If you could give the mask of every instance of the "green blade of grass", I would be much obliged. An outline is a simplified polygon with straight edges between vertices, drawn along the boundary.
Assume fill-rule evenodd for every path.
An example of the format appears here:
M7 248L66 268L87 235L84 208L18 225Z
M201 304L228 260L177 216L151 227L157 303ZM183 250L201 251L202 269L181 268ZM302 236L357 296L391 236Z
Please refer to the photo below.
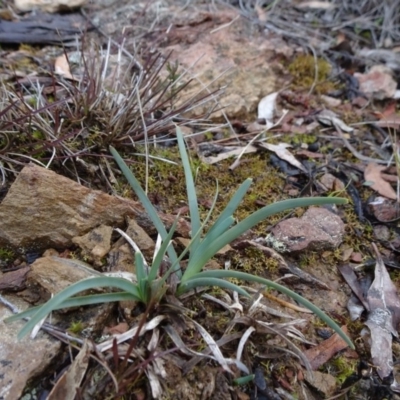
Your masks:
M215 229L210 233L207 232L206 236L202 241L197 249L196 253L193 253L193 257L196 258L200 257L207 249L208 246L225 232L234 222L233 217L227 217L224 221L220 221ZM193 269L196 268L196 264L189 264L184 273L184 277L194 277L198 271Z
M127 292L115 292L113 293L106 293L83 296L74 297L66 300L60 305L56 306L53 310L57 310L65 308L75 307L89 305L104 303L121 301L132 300L132 294ZM32 307L24 311L9 317L4 320L7 323L13 322L21 319L29 317L34 314L40 309L41 305Z
M337 198L313 197L315 198L304 198L284 200L274 204L266 206L255 212L231 228L211 243L209 245L203 252L197 255L197 257L189 260L188 266L186 271L182 278L183 282L198 273L208 261L210 259L222 248L259 223L270 216L287 210L292 210L298 207L303 207L315 205L334 204L347 204L347 199Z
M231 216L224 220L220 220L217 224L218 225L213 225L213 230L208 232L199 246L197 250L197 254L201 254L205 252L212 242L213 242L218 238L224 234L232 225L235 221L233 217Z
M170 243L175 232L177 224L179 218L179 214L175 220L167 236L163 241L154 259L148 275L148 280L151 286L151 282L155 280L156 279L162 262L167 249L171 244ZM180 267L178 262L177 269L180 270Z
M136 274L138 285L138 289L140 297L145 304L147 301L148 296L147 285L147 275L146 266L145 266L143 257L144 257L141 253L137 252L135 254L135 262Z
M254 380L255 376L254 374L253 374L242 377L238 378L237 378L233 380L233 384L238 386L245 385Z
M208 232L207 231L207 236L213 233L216 228L217 230L220 223L228 218L233 216L234 213L240 204L252 183L252 179L248 178L243 182L233 196Z
M140 294L135 284L132 283L125 279L120 278L100 277L94 277L96 278L91 278L80 281L66 288L57 294L46 303L40 307L37 311L21 330L18 334L18 338L20 339L27 335L35 326L37 324L56 308L62 305L64 301L77 294L83 291L103 287L115 287L131 294L133 300L141 301Z
M198 203L197 196L190 164L184 140L182 131L178 126L176 129L176 133L180 154L182 161L186 183L186 187L187 193L188 203L190 214L192 237L194 237L199 231L200 234L195 237L192 244L192 250L190 253L189 258L192 258L192 254L196 251L201 239L201 233L202 225L200 219L198 207Z
M161 236L164 241L168 235L163 223L158 215L156 210L141 187L138 181L117 151L110 145L110 151L117 163L119 167L130 184L149 216L155 227L157 231ZM173 247L169 246L167 251L171 261L174 263L177 261L177 255Z
M279 284L261 277L238 271L224 270L212 270L208 271L204 271L197 274L195 279L203 279L205 280L215 278L219 279L224 278L233 278L260 283L285 294L312 311L314 313L331 328L353 349L355 348L353 344L346 334L342 330L334 321L319 308L303 297L291 290ZM181 293L181 290L186 291L186 286L181 284L178 288L178 294Z
M197 276L188 280L183 284L182 288L184 292L194 289L198 287L206 287L215 286L238 292L240 294L246 297L251 297L245 290L238 286L228 281L214 277L201 277L199 273Z

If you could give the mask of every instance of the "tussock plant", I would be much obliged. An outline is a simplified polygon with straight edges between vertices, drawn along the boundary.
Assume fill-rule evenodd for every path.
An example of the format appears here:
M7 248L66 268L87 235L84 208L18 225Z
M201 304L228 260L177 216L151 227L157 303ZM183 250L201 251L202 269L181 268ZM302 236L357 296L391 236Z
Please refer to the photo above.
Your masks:
M146 261L138 248L135 252L136 278L135 282L115 277L94 277L76 283L63 290L42 306L36 307L9 318L8 322L27 317L31 317L19 333L19 339L23 337L51 312L58 309L91 304L127 300L135 300L146 304L148 310L154 310L156 304L162 300L167 290L178 297L200 287L205 288L216 286L236 292L245 297L250 297L249 293L240 286L232 283L228 279L233 277L237 281L250 281L280 291L312 311L329 326L334 329L353 349L353 344L337 324L317 307L303 297L281 285L261 277L234 270L202 270L207 262L222 248L266 218L274 214L300 207L328 204L346 204L346 199L328 197L300 198L281 201L262 208L236 224L233 215L251 184L251 179L247 179L238 189L225 208L206 232L205 228L208 224L217 200L217 194L215 195L212 207L204 221L201 221L197 197L191 167L182 132L177 127L177 139L185 175L191 226L191 241L181 254L177 254L171 242L176 226L176 221L168 233L154 207L137 180L116 150L111 147L111 152L151 219L162 241L156 253L151 266L147 266ZM118 292L96 294L85 296L73 297L81 292L101 287L119 288ZM167 255L170 267L166 271L162 264ZM183 256L188 258L186 268L180 267ZM174 279L170 279L175 284L169 284L169 279L173 275Z
M167 137L174 129L176 123L192 126L201 127L204 122L183 117L193 108L210 101L215 93L210 93L205 90L183 99L182 91L190 85L191 81L166 57L156 54L147 55L135 54L131 61L125 57L121 48L117 54L111 54L110 46L105 50L93 48L64 54L65 61L61 76L54 73L49 77L19 79L16 83L0 83L0 167L5 177L6 165L23 165L32 161L47 167L53 164L66 166L70 170L77 171L77 166L91 173L97 172L99 162L102 158L109 157L108 146L126 150L140 143L145 138L156 138ZM203 118L208 118L215 105L210 105Z

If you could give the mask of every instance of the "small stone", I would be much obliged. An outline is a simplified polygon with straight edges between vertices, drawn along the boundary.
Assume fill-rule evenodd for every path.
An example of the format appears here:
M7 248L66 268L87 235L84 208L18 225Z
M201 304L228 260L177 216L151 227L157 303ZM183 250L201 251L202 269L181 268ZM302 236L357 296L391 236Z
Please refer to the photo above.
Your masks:
M354 76L358 79L360 86L360 91L369 97L379 100L383 100L389 98L393 98L395 94L397 87L397 82L393 79L391 71L389 68L383 65L374 65L368 72L363 74L359 73L355 73Z
M355 263L361 263L363 260L363 255L361 253L355 252L353 253L352 254L350 258L351 261Z
M374 237L379 240L388 241L390 238L390 228L385 225L377 225L373 227Z
M331 396L335 391L337 387L337 383L335 378L330 374L324 373L317 371L312 371L312 373L307 371L306 378L307 382L318 390L322 393L327 397Z
M276 240L284 244L288 252L296 252L306 250L322 251L337 248L342 241L345 226L340 217L324 208L310 207L301 218L292 218L282 221L272 229L272 233Z
M326 173L319 180L321 184L323 184L326 189L329 190L341 191L344 190L344 186L343 182L331 174L327 173Z
M376 219L381 222L388 222L397 218L399 218L398 205L397 201L390 200L382 196L378 196L368 201L367 207L368 207L370 213L373 214Z
M109 226L105 225L101 225L88 233L82 236L72 238L73 243L77 244L83 251L87 255L91 257L95 265L100 266L102 265L102 260L105 255L107 255L111 248L111 239L113 228Z

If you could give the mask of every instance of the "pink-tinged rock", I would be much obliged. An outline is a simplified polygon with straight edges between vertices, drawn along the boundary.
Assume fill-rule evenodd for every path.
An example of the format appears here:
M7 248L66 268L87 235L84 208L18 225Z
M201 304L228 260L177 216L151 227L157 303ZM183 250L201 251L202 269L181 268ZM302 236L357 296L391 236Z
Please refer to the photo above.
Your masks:
M398 204L396 201L390 200L384 197L376 196L376 197L369 199L367 205L369 212L374 215L377 220L381 222L388 222L397 219L400 215L398 209Z
M272 229L272 233L275 239L284 245L289 252L296 252L306 250L320 251L324 250L337 248L341 244L345 226L340 217L324 208L310 207L301 218L292 218L282 221Z
M355 73L354 76L358 79L360 86L360 91L370 98L381 100L389 98L393 98L396 92L397 87L397 83L392 76L390 69L385 66L381 65L374 65L368 72L363 74L359 73Z
M92 229L102 224L115 227L123 225L125 216L134 214L135 203L115 197L96 190L92 190L54 172L31 163L22 170L0 205L0 246L12 246L41 249L50 247L63 248L71 246L73 237L84 235Z

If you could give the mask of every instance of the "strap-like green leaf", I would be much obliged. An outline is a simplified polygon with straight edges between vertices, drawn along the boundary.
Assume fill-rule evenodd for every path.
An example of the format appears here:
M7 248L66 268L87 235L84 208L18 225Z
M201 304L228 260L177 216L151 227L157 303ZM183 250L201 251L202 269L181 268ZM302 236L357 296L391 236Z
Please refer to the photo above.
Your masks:
M110 302L125 301L132 300L132 294L127 292L114 292L112 293L105 293L83 296L79 296L70 298L66 300L60 305L54 308L53 307L53 311L60 309L74 307L79 307L87 305L100 304ZM4 322L8 323L16 321L25 318L29 317L34 314L40 309L41 305L32 307L24 311L6 318Z
M21 330L18 335L19 340L26 335L44 318L50 313L58 307L62 306L64 301L83 291L103 287L115 287L131 294L133 300L141 301L140 295L136 285L125 279L120 278L100 277L94 277L96 278L91 278L80 281L66 288L57 294L46 303L40 307L37 311Z
M181 129L177 126L176 131L177 139L185 175L187 195L188 199L188 204L190 213L190 217L192 234L193 241L192 245L192 249L190 253L190 259L192 256L193 252L195 252L200 242L202 225L201 224L198 207L198 201L191 168L187 152ZM196 237L194 236L199 232L201 233Z
M249 297L251 296L245 290L238 286L230 282L225 280L212 277L203 277L198 274L194 278L188 279L185 283L180 285L179 288L182 292L186 292L197 287L205 287L216 286L231 290L231 291L235 291L244 296Z
M178 214L167 236L163 241L154 259L148 275L149 284L156 279L167 248L172 245L170 243L175 232L179 216ZM178 276L180 276L180 267L179 264L176 266L176 270L179 270Z
M137 285L140 296L140 297L144 303L147 303L149 293L148 292L148 287L147 274L146 267L144 261L144 257L142 253L136 251L135 256L135 261L136 275L138 284Z
M143 189L141 187L138 181L117 151L112 147L110 145L110 151L124 175L130 184L132 188L135 192L139 199L145 209L158 232L161 236L164 241L167 236L167 232L165 228L163 223L157 213L154 207L151 203ZM176 252L172 246L168 246L168 254L172 262L176 262L177 258Z
M206 236L200 244L197 250L194 254L194 260L198 258L207 251L208 246L223 234L234 222L233 217L229 217L224 220L219 222L217 227L215 227L211 233L207 232ZM185 281L190 278L195 276L200 270L197 268L199 264L193 262L189 262L185 271L182 277L182 280Z
M228 218L233 216L234 213L240 204L252 183L252 179L248 178L242 183L229 202L217 219L214 224L207 233L207 236L213 233L214 229L217 229L220 223Z

